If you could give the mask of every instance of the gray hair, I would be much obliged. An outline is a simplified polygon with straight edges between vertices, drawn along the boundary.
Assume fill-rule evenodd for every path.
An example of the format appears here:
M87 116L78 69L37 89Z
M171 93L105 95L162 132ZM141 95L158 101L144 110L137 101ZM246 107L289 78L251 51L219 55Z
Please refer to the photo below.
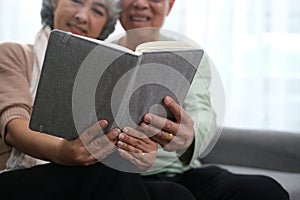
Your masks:
M106 0L106 5L108 16L108 18L106 23L98 38L99 39L103 40L107 38L115 29L115 25L119 17L119 14L121 10L120 0ZM56 2L60 0L43 0L42 3L42 8L40 13L42 22L43 25L47 25L51 27L52 30L53 28L53 22L54 18L53 11L53 2Z

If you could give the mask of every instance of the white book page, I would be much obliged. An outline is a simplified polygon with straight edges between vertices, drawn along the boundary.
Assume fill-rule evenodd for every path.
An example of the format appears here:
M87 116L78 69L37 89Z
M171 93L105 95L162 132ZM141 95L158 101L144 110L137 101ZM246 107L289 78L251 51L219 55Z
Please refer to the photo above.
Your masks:
M136 52L151 52L161 50L167 50L172 51L179 50L198 49L185 42L181 41L155 41L153 42L148 42L140 44L136 49Z
M135 54L133 55L137 55L140 53L136 52L132 51L132 50L117 44L112 43L105 41L104 41L97 39L92 38L79 35L78 35L71 33L69 33L76 37L84 39L100 45L106 46L120 51L126 53Z

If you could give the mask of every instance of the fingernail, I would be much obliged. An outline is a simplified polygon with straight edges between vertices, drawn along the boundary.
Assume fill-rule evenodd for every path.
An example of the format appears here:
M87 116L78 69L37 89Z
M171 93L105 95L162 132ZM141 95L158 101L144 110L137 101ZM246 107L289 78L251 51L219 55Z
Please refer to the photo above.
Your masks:
M147 126L147 124L143 122L139 125L143 128L146 128Z
M152 118L151 118L150 114L146 114L144 118L144 121L147 123L151 123Z
M105 127L106 125L106 121L104 120L102 120L99 122L101 127Z
M171 103L172 100L171 97L167 96L164 98L164 102L167 104Z
M112 131L115 136L116 136L121 132L117 129L115 129Z
M118 140L123 140L125 137L125 135L121 133L118 138L120 139Z
M123 146L124 143L120 141L118 141L117 144L119 146Z

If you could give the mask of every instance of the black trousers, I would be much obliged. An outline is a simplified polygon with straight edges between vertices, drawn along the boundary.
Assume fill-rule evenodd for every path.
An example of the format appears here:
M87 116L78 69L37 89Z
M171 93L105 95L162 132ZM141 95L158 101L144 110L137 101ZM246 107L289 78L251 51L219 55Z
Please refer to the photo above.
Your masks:
M128 200L148 200L153 199L192 200L193 197L186 188L178 184L172 182L156 181L156 180L144 182L139 174L122 172L112 169L100 163L86 167L69 167L52 164L41 165L26 169L11 171L0 174L0 198L3 200L17 200L21 199L40 200L64 200L68 199L75 200L113 200L117 199ZM165 193L160 191L173 191L170 193Z
M224 169L220 168L216 166L208 166L210 167L205 167L188 171L186 173L171 178L164 175L155 175L144 177L144 181L168 181L176 183L184 187L189 190L196 200L289 200L289 195L281 185L273 179L266 176L258 175L240 175L231 173Z

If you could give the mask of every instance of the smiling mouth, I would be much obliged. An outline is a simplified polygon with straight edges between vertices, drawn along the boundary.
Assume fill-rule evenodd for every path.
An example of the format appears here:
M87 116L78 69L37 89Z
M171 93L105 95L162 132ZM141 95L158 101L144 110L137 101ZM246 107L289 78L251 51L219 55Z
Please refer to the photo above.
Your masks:
M86 35L87 31L86 31L83 29L75 25L68 24L69 29L70 27L70 32L71 32L78 35Z
M150 20L150 18L148 17L131 17L132 22L133 21L140 22L146 22Z

